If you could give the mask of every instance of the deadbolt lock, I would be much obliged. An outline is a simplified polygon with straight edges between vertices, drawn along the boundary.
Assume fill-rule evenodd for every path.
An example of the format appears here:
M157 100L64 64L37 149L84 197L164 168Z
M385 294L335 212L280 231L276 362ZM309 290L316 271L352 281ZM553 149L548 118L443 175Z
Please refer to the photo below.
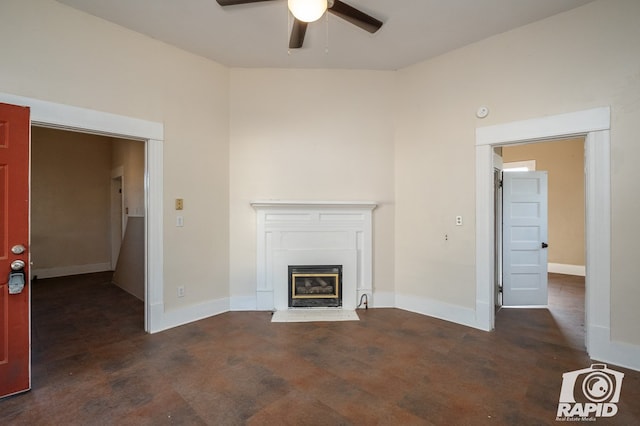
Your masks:
M19 245L14 245L11 249L11 251L12 253L17 255L22 254L25 252L26 248L21 244L17 244Z

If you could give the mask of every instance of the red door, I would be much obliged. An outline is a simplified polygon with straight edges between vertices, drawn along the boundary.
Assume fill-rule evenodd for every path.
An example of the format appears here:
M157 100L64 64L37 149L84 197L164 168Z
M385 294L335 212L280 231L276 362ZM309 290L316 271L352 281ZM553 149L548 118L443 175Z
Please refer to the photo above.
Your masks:
M29 262L28 248L29 236L29 155L30 121L29 108L10 105L0 103L0 398L30 389L30 307L28 266ZM24 285L21 289L21 273ZM25 267L20 268L20 261Z

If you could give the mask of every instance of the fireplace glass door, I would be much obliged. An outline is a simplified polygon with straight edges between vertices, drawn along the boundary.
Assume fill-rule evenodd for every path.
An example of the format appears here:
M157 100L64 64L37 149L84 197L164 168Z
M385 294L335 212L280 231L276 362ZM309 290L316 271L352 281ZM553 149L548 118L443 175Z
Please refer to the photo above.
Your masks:
M342 265L293 265L289 267L289 307L338 307L342 306Z

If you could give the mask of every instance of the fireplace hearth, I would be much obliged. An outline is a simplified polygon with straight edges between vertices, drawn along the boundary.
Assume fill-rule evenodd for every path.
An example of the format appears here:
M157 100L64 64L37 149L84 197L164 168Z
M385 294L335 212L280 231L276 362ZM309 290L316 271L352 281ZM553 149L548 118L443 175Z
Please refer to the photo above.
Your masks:
M324 307L342 307L342 265L291 265L288 267L289 273L289 308L295 308Z

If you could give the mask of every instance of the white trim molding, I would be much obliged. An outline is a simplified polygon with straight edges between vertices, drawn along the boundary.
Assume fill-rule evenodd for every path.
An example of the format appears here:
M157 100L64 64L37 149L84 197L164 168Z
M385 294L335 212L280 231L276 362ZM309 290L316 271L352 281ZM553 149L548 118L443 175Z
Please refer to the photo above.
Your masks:
M165 310L163 304L154 304L151 308L154 312L153 317L155 321L154 326L154 332L159 332L224 313L230 310L229 305L230 303L229 298L222 298L220 299L210 300L195 304L171 310Z
M590 353L591 358L605 363L614 364L617 366L628 368L640 371L640 346L622 342L614 341L610 340L610 330L604 327L594 326L590 333L590 337L591 345L597 348L597 352Z
M586 276L586 269L585 265L576 265L566 264L552 263L548 263L548 272L553 273L578 276Z
M476 146L494 146L536 141L565 137L585 135L589 133L610 129L610 106L543 117L477 128L476 133Z
M0 102L29 107L31 111L31 121L33 125L109 136L124 137L130 139L146 140L151 139L164 140L164 124L130 117L68 105L24 97L10 94L0 93Z
M105 262L103 263L63 266L48 268L31 268L31 276L41 279L59 277L108 271L112 271L111 262Z
M374 290L372 300L367 301L369 302L368 308L393 308L397 307L396 300L396 292L387 291L383 292Z
M163 305L164 284L163 265L164 252L163 245L163 172L163 139L148 139L146 145L145 163L147 172L145 176L145 186L147 196L145 200L146 216L145 236L147 244L145 252L145 277L147 285L145 287L146 312L145 317L145 327L148 332L152 333L162 330L155 325L161 319L163 315L154 315L151 306L155 304Z
M611 237L610 131L610 107L593 109L485 127L476 128L476 318L475 327L485 330L493 330L495 321L493 301L494 287L494 262L493 147L523 142L535 142L572 136L586 136L585 145L586 252L586 281L585 322L587 351L592 358L638 369L640 347L625 343L611 341L611 303L610 299Z
M472 308L466 308L458 305L454 305L431 299L419 297L412 295L395 294L395 299L397 308L416 313L429 316L463 325L477 328L476 311Z

